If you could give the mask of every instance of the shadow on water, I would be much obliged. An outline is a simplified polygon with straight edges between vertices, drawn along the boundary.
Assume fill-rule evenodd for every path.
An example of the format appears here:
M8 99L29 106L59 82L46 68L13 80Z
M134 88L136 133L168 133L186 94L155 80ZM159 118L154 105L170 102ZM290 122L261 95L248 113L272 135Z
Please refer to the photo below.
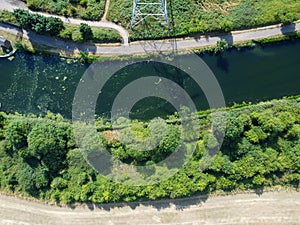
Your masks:
M232 45L234 40L233 41L233 37L232 33L227 33L229 34L226 34L222 36L221 35L221 39L225 40L229 45Z
M220 54L217 59L217 64L216 62L217 67L221 69L223 71L227 73L229 72L229 64L228 59L223 56L223 54Z

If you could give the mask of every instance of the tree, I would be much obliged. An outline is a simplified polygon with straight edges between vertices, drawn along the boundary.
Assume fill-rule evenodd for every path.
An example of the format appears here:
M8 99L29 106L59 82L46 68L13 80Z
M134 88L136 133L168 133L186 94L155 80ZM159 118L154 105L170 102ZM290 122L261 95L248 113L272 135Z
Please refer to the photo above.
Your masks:
M46 28L46 32L53 36L59 34L64 28L64 26L62 20L58 18L52 17L48 17L47 20Z
M31 29L30 13L26 10L20 9L15 9L13 13L13 14L15 17L17 21L20 25L22 28L27 29Z
M17 153L22 149L24 148L26 149L28 145L27 141L27 137L32 128L32 122L28 120L24 119L16 119L11 121L10 121L7 127L5 137L6 135L6 140L8 140L14 149Z
M42 16L42 15L29 13L27 10L19 9L15 9L13 14L18 22L22 28L26 29L30 29L40 34L44 33L48 33L51 35L57 35L61 31L65 28L64 27L62 20L58 18L50 17L46 17Z
M91 28L88 24L82 23L81 23L79 27L79 30L82 36L83 40L89 40L93 38L93 33Z
M63 123L56 123L42 122L35 125L31 131L28 136L28 148L30 156L34 157L40 160L51 172L51 174L56 174L60 170L64 168L65 164L65 160L68 149L68 141L70 138L70 125Z

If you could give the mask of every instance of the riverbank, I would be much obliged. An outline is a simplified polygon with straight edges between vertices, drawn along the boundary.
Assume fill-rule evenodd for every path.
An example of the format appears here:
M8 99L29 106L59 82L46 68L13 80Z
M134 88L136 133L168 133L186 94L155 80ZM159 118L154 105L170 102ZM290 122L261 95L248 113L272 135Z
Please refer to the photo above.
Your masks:
M223 34L212 36L200 36L197 38L159 40L139 41L130 43L128 46L122 45L110 45L88 44L77 44L73 42L60 40L55 38L39 35L33 32L24 30L9 24L0 23L0 31L3 36L6 34L15 36L21 38L21 40L28 43L32 46L32 50L45 52L53 54L58 54L65 57L80 57L80 52L84 52L90 57L104 57L139 56L153 54L161 54L167 52L176 53L184 53L189 52L192 50L209 48L215 45L221 40L225 40L230 45L246 43L255 40L269 39L274 40L278 37L283 37L289 34L300 32L300 20L290 25L284 25L280 24L247 30L235 31L227 34Z
M0 113L0 123L2 138L2 147L0 151L0 165L1 189L25 196L31 196L43 201L67 204L100 203L111 203L144 201L198 196L202 194L212 195L229 193L237 193L251 190L261 194L264 190L276 190L276 187L285 187L289 189L299 189L299 177L297 173L299 165L291 162L296 162L299 148L299 121L297 117L300 107L299 98L295 98L262 102L254 105L227 110L227 133L220 152L210 159L203 157L206 146L207 138L215 138L207 128L211 126L208 119L209 113L198 118L199 124L203 124L203 132L199 133L199 139L195 140L198 146L189 162L171 177L155 184L140 186L130 186L130 180L123 180L125 183L117 183L99 174L89 166L82 156L82 152L77 147L71 133L71 123L60 116L49 113L44 118L40 117ZM98 121L97 128L100 134L107 142L107 147L113 156L120 160L124 160L135 168L136 163L143 166L152 156L154 161L162 153L156 148L148 155L132 155L131 151L116 138L109 140L101 128L102 121ZM134 169L130 171L140 177L140 184L145 184L143 179L155 179L164 171L168 171L167 167L154 164L154 169L148 177L144 171ZM169 138L159 144L159 149L167 150L174 142L178 143L173 133L168 133ZM37 151L39 146L34 143L46 143L47 149L57 149L57 152L48 152L47 156ZM22 134L23 142L15 141L14 136L17 128L18 134ZM146 121L138 128L139 132L145 134ZM168 125L171 131L178 128L178 123ZM127 177L127 171L120 171L118 175L122 177ZM51 161L55 155L59 160ZM30 167L31 163L36 163L36 167ZM9 174L14 174L13 181ZM41 158L41 162L34 159ZM210 146L217 144L213 142ZM117 132L122 132L120 128ZM55 168L57 172L52 172Z

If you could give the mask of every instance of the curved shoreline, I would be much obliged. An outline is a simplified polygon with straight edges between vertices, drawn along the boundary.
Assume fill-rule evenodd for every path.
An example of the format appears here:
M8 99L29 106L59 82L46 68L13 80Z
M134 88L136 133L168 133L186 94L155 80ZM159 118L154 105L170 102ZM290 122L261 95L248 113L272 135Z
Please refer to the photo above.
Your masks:
M13 49L12 51L5 55L0 55L0 58L8 58L12 56L16 53L17 49Z

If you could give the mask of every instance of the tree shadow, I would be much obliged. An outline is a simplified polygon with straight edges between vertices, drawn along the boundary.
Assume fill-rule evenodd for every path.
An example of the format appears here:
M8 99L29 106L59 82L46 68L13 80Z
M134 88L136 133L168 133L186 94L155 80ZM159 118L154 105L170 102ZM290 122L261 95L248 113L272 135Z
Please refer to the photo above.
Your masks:
M280 31L281 29L281 33L284 35L291 34L291 33L295 33L296 31L296 24L294 23L293 23L286 25L282 25Z
M33 48L40 49L42 49L42 51L44 47L46 51L50 49L48 48L54 48L52 49L58 50L59 53L63 55L70 53L78 52L93 53L93 54L97 53L97 47L94 43L88 42L90 43L75 43L71 41L65 40L60 39L55 37L38 34L32 31L27 31L27 35L29 39L32 44Z
M234 42L232 33L228 33L223 35L222 34L221 39L226 41L229 45L232 45Z
M114 209L117 209L127 207L134 210L135 209L142 206L146 207L150 207L154 208L158 211L169 208L173 208L177 211L182 211L189 208L194 205L201 205L207 201L208 197L208 195L201 195L201 196L173 199L166 199L151 201L142 201L126 203L113 203L99 204L89 203L83 204L91 211L98 209L108 211L108 212ZM74 204L69 204L68 207L72 209L76 209L77 206Z
M220 54L217 59L217 64L216 62L217 67L221 69L223 71L227 73L229 72L229 63L227 59L222 56L224 55Z
M264 186L263 185L258 187L255 189L255 191L256 195L261 196L264 192Z

